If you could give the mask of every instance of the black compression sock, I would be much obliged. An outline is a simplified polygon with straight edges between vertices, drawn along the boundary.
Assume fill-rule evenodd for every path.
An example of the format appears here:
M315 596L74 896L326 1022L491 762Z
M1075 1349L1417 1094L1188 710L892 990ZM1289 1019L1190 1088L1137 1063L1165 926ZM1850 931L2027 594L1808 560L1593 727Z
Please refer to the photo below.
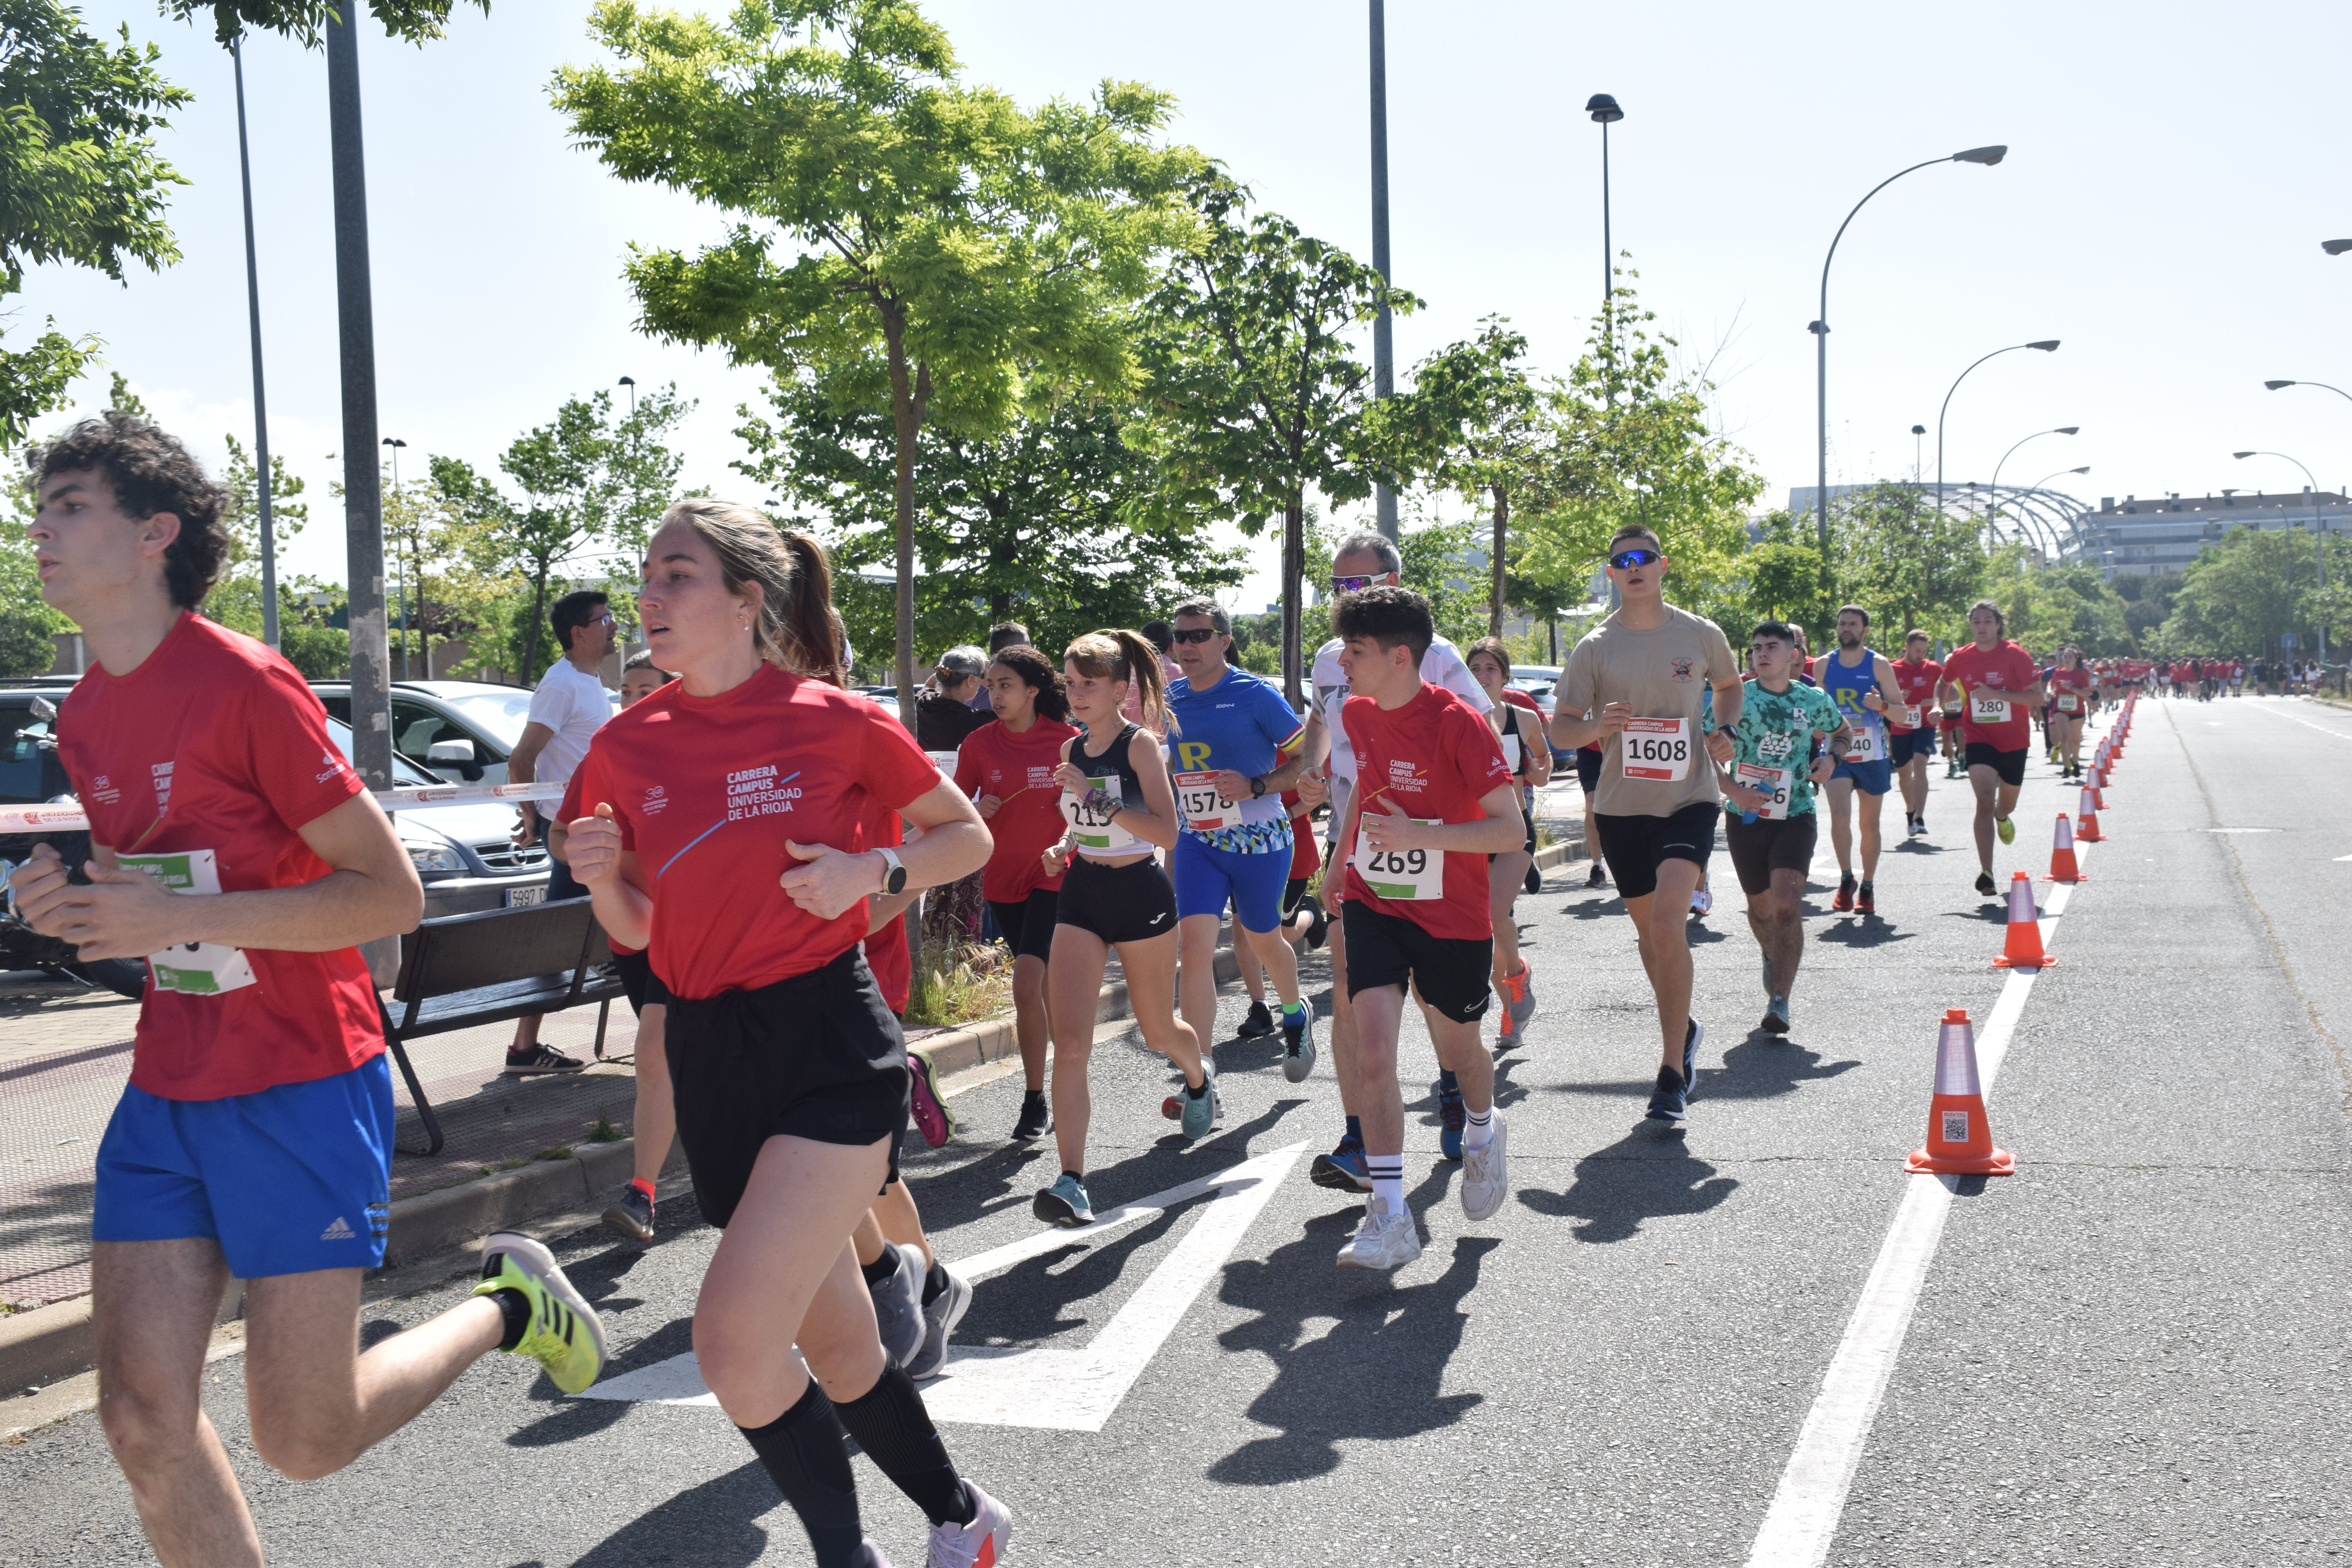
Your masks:
M528 1330L532 1317L531 1308L527 1298L521 1291L510 1288L491 1292L491 1299L500 1309L504 1321L504 1329L499 1349L511 1352L518 1347Z
M896 1273L899 1264L899 1258L895 1249L886 1243L884 1249L874 1262L859 1265L861 1275L869 1288L888 1279Z
M949 1288L949 1277L944 1266L935 1258L928 1270L921 1296L921 1303L927 1307Z
M851 1468L834 1406L812 1377L802 1398L773 1423L760 1428L740 1428L807 1531L819 1568L859 1568L864 1539Z
M839 1420L866 1453L933 1523L969 1523L977 1514L927 1412L916 1385L897 1361L886 1357L882 1374L869 1393L837 1406Z

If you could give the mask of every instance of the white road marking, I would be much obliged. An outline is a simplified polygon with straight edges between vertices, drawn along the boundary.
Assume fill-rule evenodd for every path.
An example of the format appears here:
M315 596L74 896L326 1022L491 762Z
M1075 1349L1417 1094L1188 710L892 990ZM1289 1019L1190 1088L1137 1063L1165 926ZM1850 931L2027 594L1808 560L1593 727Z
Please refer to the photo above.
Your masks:
M2299 724L2335 738L2352 740L2352 733L2318 723L2267 707L2263 706L2253 710Z
M1026 1261L1161 1215L1167 1208L1223 1187L1208 1209L1116 1315L1084 1349L983 1347L951 1352L940 1377L924 1386L925 1404L935 1421L1098 1432L1206 1286L1211 1283L1307 1144L1302 1141L1101 1214L1088 1227L1049 1230L952 1263L957 1271L976 1283ZM582 1397L629 1402L716 1407L690 1352L596 1384Z
M1945 1226L1958 1178L1912 1179L1806 1420L1747 1562L1749 1568L1817 1568L1827 1559L1853 1477ZM1988 1100L2039 971L2011 970L1976 1040L1980 1079ZM2042 940L2047 946L2075 888L2071 884L2053 884L2043 897ZM2077 856L2087 862L2089 847L2078 845Z

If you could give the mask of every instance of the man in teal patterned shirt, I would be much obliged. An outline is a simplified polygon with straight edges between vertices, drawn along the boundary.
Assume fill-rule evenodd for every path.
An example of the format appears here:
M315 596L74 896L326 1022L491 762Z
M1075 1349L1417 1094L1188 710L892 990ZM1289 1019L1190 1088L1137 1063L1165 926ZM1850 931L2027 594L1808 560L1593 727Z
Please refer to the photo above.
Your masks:
M1792 1027L1789 999L1802 952L1800 900L1817 841L1815 790L1833 771L1848 726L1833 699L1818 688L1794 682L1799 646L1796 630L1781 621L1760 622L1751 633L1750 678L1733 739L1733 759L1717 769L1724 797L1727 846L1748 903L1748 922L1763 952L1763 983L1769 1000L1760 1026L1776 1035ZM1815 741L1824 736L1831 744L1817 753Z

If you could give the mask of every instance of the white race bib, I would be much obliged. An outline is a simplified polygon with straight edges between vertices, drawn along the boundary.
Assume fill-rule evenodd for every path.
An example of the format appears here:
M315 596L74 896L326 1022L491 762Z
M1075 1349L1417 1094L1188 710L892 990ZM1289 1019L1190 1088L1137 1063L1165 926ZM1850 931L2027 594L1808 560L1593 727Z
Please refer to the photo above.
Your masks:
M1507 771L1516 777L1519 770L1521 754L1521 744L1517 735L1507 733L1499 737L1502 750Z
M220 994L257 983L247 956L234 946L200 942L173 946L147 957L154 989L193 994ZM218 895L221 891L214 851L207 849L153 855L117 855L115 863L122 868L146 871L169 890L194 895Z
M2080 701L2077 694L2070 691L2059 693L2056 705L2060 712L2072 713L2079 710Z
M1371 894L1381 899L1400 901L1440 899L1444 894L1443 851L1435 848L1373 849L1360 823L1354 866ZM1437 825L1438 819L1414 819L1430 826Z
M1198 832L1209 832L1234 825L1239 819L1237 810L1223 801L1213 782L1214 774L1209 772L1191 772L1173 774L1178 807L1189 828Z
M1622 776L1651 782L1679 782L1687 777L1694 746L1691 721L1685 719L1654 719L1636 718L1628 720L1620 736Z
M1970 697L1969 712L1972 722L1987 725L2005 723L2010 721L2011 706L2007 700L1977 694Z
M1843 760L1853 763L1864 763L1880 760L1885 755L1883 741L1885 731L1880 725L1864 718L1852 723Z
M1760 819L1785 819L1788 816L1793 776L1792 770L1744 763L1735 765L1734 781L1766 796L1765 804L1754 813Z
M1895 721L1905 730L1916 730L1921 726L1921 706L1917 704L1906 704L1895 710Z
M1100 854L1128 853L1150 847L1111 819L1123 804L1120 777L1115 774L1088 780L1108 795L1108 804L1100 806L1089 805L1087 797L1063 792L1060 801L1063 813L1072 829L1071 841L1076 849Z

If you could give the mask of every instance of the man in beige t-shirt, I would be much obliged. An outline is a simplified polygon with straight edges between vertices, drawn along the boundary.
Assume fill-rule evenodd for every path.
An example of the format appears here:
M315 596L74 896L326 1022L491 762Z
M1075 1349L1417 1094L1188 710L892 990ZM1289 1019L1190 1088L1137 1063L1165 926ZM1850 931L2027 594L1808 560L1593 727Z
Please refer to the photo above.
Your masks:
M1661 584L1668 564L1655 533L1629 524L1611 539L1608 570L1622 606L1576 645L1559 685L1549 739L1557 748L1600 744L1604 759L1593 805L1602 854L1636 928L1641 956L1654 989L1662 1032L1664 1056L1647 1116L1670 1122L1683 1122L1704 1026L1690 1016L1692 965L1685 932L1686 912L1714 846L1719 809L1714 763L1729 761L1742 698L1739 668L1724 634L1713 622L1665 604ZM1703 701L1713 690L1712 731L1703 729Z

